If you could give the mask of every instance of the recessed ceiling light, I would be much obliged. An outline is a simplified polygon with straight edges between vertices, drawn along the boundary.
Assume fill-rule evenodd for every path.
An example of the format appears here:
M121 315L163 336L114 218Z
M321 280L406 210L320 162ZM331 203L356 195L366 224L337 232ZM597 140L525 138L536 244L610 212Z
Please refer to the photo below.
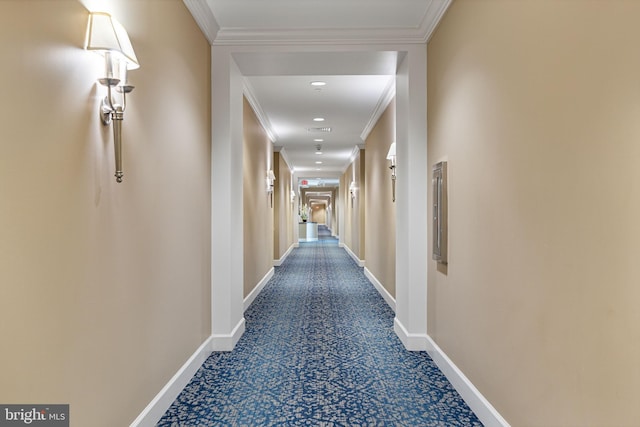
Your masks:
M315 117L317 118L313 118L313 121L317 122L321 122L325 121L325 119L321 117Z
M315 141L313 142L324 142L324 139L318 138L313 140Z
M316 151L315 153L316 155L320 155L324 153L321 151Z
M323 81L312 81L310 84L313 86L319 87L321 86L325 86L327 83Z
M324 162L320 161L317 161L314 163L318 164L322 164Z

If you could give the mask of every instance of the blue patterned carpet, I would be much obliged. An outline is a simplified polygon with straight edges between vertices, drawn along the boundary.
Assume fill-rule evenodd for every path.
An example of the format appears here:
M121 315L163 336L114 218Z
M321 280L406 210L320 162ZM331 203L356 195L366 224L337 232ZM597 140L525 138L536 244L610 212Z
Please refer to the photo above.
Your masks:
M159 426L425 426L480 426L482 425L425 352L407 352L393 332L394 314L354 262L323 229L318 242L304 243L291 254L245 313L247 330L233 351L212 354L159 422Z

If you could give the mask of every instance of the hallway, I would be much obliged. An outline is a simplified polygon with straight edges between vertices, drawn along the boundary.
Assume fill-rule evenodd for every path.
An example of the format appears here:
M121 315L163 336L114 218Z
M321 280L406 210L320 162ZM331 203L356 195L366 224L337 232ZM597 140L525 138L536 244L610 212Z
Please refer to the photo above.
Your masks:
M73 427L155 426L206 361L182 398L201 409L204 422L254 424L254 416L276 423L274 413L310 424L338 424L370 414L380 423L399 423L405 406L430 413L438 423L444 392L429 393L431 358L483 425L502 427L594 426L638 427L640 418L640 132L640 55L635 55L640 34L640 1L440 0L135 0L0 1L0 38L4 105L0 187L0 405L24 405L25 413L44 403L68 405ZM338 240L298 246L302 219L326 223ZM436 194L443 196L441 223L447 225L446 252L433 231ZM105 39L121 38L127 43L92 44L93 16L106 23ZM438 194L431 176L446 161L447 181ZM377 82L371 96L353 91ZM166 421L185 413L175 406Z
M426 353L406 351L393 331L393 313L362 272L325 227L320 226L318 242L302 243L286 260L246 312L247 330L233 351L213 353L207 360L158 424L164 426L247 425L251 426L294 425L347 426L355 425L430 426L472 426L481 424Z

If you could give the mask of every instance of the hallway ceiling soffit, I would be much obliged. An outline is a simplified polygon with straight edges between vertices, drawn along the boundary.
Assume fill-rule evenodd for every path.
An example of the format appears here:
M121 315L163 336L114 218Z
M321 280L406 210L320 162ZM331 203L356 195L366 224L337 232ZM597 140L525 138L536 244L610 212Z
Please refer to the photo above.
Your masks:
M405 52L377 50L350 52L338 47L333 51L309 51L309 47L296 51L294 46L292 52L275 49L260 49L249 52L233 52L233 58L244 78L244 92L269 137L298 177L338 177L346 170L353 159L354 147L360 147L395 94L395 72ZM317 45L321 44L342 45L409 44L427 41L452 0L183 0L212 45ZM324 80L328 84L319 90L310 86L312 80ZM331 132L308 131L319 127L331 127ZM312 117L325 117L325 122L314 123ZM315 154L317 144L322 146L322 155Z
M427 41L452 0L269 0L183 0L190 10L196 9L202 20L208 20L206 27L213 44L240 45L253 45L285 43L289 44L350 43L423 43ZM206 3L212 15L202 9L202 3Z

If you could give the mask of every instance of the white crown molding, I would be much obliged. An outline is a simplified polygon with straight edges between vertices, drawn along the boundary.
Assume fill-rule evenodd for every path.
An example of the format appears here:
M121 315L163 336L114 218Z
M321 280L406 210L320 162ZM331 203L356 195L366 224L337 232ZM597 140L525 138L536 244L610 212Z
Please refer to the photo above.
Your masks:
M280 149L278 151L281 157L284 161L286 164L288 168L292 173L293 175L293 169L292 169L290 160L287 153L286 148L282 147L280 147Z
M297 28L272 29L266 28L244 28L220 27L213 13L206 0L182 0L211 45L294 45L303 44L307 45L324 44L374 44L387 43L410 44L424 44L429 40L441 19L453 0L431 0L419 27L391 28L370 28L364 29L346 28L342 29L322 28L313 29Z
M388 29L384 28L378 29L303 29L299 28L281 29L235 28L221 28L213 44L218 45L284 45L351 44L372 44L387 43L410 44L424 44L425 36L420 28Z
M213 44L217 37L220 28L214 16L212 11L205 0L183 0L183 2L191 14L201 30L209 42L209 44Z
M365 144L363 143L361 144L356 144L353 148L351 153L349 157L349 163L344 170L343 173L348 169L349 165L354 162L359 155L361 150L365 150Z
M427 43L430 39L441 20L451 4L453 0L432 0L427 9L420 28L423 35L423 43Z
M245 77L243 84L243 91L249 103L253 109L261 125L264 129L269 139L274 143L278 140L278 136L275 132L267 116L262 108L259 103L255 95L254 90L249 82Z
M375 108L373 113L363 131L360 136L363 141L366 141L370 133L373 129L377 123L381 116L387 108L395 96L396 92L395 79L395 75L394 78L391 78L387 86L383 92Z
M405 44L423 44L428 42L440 21L453 0L430 0L419 27L389 28L312 28L283 28L279 29L261 28L224 27L219 29L213 44L218 45L288 45L351 44L362 45L388 43Z
M348 159L348 162L341 171L339 175L343 175L359 155L360 151L365 149L365 144L363 143L361 144L356 144L353 148L351 153Z

